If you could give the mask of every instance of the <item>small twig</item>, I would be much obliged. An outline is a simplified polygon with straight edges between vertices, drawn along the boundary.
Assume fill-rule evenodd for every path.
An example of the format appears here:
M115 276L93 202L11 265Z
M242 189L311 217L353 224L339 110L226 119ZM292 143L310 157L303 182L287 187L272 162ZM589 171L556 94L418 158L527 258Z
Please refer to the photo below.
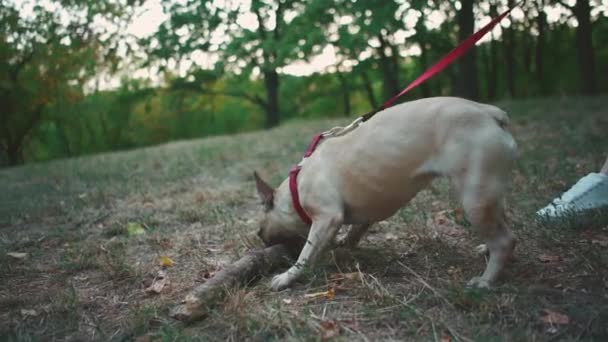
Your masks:
M589 328L595 319L597 319L602 311L603 310L600 310L591 318L582 330L575 339L575 341L579 341L582 336Z
M453 304L451 303L441 294L434 288L427 283L421 276L412 269L406 265L399 261L398 262L399 264L415 276L418 281L424 286L430 290L438 297L444 301L445 303L451 307L453 307Z
M438 338L437 333L435 327L434 321L433 320L429 318L430 319L431 327L432 327L434 340L437 342L439 341Z

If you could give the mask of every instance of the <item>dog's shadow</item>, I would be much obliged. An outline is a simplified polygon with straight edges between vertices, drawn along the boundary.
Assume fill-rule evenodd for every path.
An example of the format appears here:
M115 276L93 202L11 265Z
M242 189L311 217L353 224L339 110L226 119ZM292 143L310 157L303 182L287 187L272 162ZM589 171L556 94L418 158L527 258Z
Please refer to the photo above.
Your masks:
M389 281L402 279L406 277L425 277L434 276L443 277L449 272L459 272L463 279L477 275L485 268L485 259L471 251L467 253L460 248L441 239L426 237L417 240L415 244L395 240L391 243L363 243L354 248L346 248L342 247L331 250L324 263L319 265L319 270L326 273L341 273L360 272L372 275Z

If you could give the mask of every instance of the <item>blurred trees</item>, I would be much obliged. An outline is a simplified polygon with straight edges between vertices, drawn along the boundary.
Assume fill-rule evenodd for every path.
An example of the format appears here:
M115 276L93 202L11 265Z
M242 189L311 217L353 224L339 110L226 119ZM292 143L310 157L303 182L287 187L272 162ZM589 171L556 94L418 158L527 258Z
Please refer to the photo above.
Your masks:
M135 3L124 4L107 1L48 1L43 4L34 4L30 7L17 8L15 4L7 0L0 0L0 102L2 106L0 113L0 144L3 154L9 164L16 164L24 161L24 145L34 130L44 122L53 121L62 128L66 125L65 116L59 115L53 118L44 116L50 109L82 98L84 82L92 77L99 66L108 67L115 65L116 61L114 42L107 31L94 27L90 22L103 20L118 21L126 17L127 9ZM65 139L60 128L57 135L61 139Z
M134 40L121 32L140 3L132 0L51 0L38 5L19 5L9 0L0 1L0 165L150 145L171 140L237 132L273 126L290 119L364 114L397 92L484 23L516 3L512 0L435 2L424 0L335 0L262 0L240 1L199 0L162 0L167 19L154 34L133 44ZM462 59L402 99L444 95L456 95L487 101L519 97L608 92L608 63L596 63L608 59L608 0L532 0L525 3ZM327 51L336 53L328 67L308 76L292 76L285 72L295 63L308 63ZM99 90L100 73L123 78L118 88ZM137 78L124 73L127 68L147 70L149 78ZM141 48L138 61L130 47Z
M153 47L149 51L152 56L159 58L173 58L178 60L189 57L193 53L202 51L214 55L218 61L214 67L218 73L233 72L246 81L251 75L259 75L264 87L264 96L244 89L237 93L231 93L230 96L238 96L261 107L266 113L265 127L272 127L278 125L280 118L279 98L280 78L279 69L298 59L304 59L312 53L317 51L324 37L319 25L323 20L324 14L323 7L309 4L300 0L251 0L249 4L243 3L226 3L226 7L219 7L211 0L200 0L183 2L163 1L170 16L169 20L162 24L157 34L145 42Z
M591 12L591 7L590 0L576 0L574 5L569 5L566 1L556 0L557 3L571 11L576 19L576 47L577 59L580 71L581 91L586 94L593 94L597 92L597 88L595 70L595 63L592 33Z

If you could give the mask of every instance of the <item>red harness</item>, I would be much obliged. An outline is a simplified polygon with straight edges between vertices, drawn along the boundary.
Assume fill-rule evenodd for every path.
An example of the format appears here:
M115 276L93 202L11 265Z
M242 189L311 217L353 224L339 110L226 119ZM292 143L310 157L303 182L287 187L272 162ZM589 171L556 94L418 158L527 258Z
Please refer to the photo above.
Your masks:
M293 206L296 211L302 220L304 222L309 225L313 222L301 205L299 199L297 183L297 176L301 168L300 164L293 166L289 173L289 186L291 194ZM304 158L310 157L323 137L322 134L316 134L313 138L306 150Z
M437 62L411 83L403 90L388 100L380 107L362 116L362 121L366 121L380 111L389 107L400 97L439 72L459 58L506 16L514 8L509 8L502 14L491 21L479 30L470 36ZM303 222L309 225L313 222L301 205L299 198L297 184L297 176L301 168L300 164L293 166L289 173L289 186L291 194L293 206ZM310 143L304 155L304 159L308 157L312 154L323 137L323 134L316 134Z

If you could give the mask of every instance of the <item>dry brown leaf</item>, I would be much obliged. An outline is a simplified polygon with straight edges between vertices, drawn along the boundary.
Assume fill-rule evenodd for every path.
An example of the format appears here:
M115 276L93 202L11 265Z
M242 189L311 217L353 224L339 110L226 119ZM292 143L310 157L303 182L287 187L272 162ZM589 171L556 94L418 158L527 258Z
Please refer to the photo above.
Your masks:
M197 192L195 195L195 198L196 202L201 203L206 201L206 197L205 193L201 192Z
M340 333L340 328L336 321L332 320L329 320L325 321L321 321L320 324L321 328L322 326L321 340L325 340L338 336Z
M540 317L540 320L545 323L555 325L568 325L570 321L569 316L568 316L564 314L547 309L543 309L544 315Z
M167 256L162 256L159 258L159 262L160 266L165 267L170 267L174 265L175 263L172 259Z
M542 254L538 256L538 259L542 262L548 263L552 262L556 262L560 260L560 257L558 256L552 255Z
M150 293L160 294L168 282L168 279L165 271L161 270L159 270L153 281L151 285L145 289L145 292Z
M337 273L333 274L330 276L330 280L335 281L347 280L356 281L360 281L362 278L363 274L360 272L352 272L348 273Z
M443 342L451 342L452 340L451 336L449 335L442 335L440 341Z
M27 258L28 254L27 253L17 252L10 252L6 255L9 256L13 258L22 260L23 259Z
M427 226L433 228L436 234L438 233L451 236L458 236L462 235L465 231L464 227L457 222L464 222L464 211L460 207L455 209L438 211L427 219Z
M334 299L335 297L335 292L334 288L330 288L328 291L316 292L317 293L305 294L304 297L307 298L313 298L311 299L321 298L323 297L329 300Z

